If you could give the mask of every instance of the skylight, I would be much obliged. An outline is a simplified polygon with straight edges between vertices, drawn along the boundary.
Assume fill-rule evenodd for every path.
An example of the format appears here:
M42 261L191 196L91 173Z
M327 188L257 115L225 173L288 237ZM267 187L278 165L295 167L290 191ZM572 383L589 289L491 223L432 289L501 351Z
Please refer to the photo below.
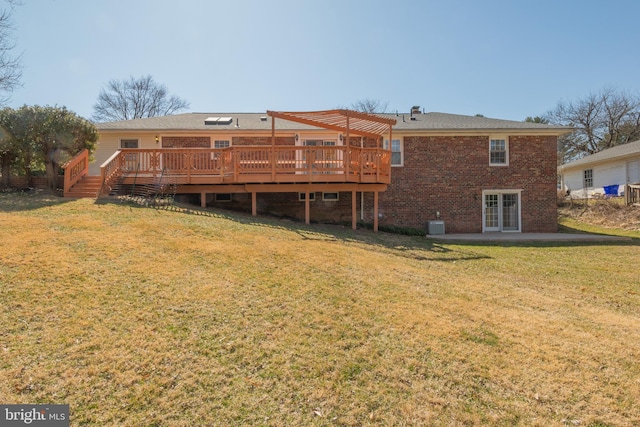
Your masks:
M232 123L233 119L232 117L209 117L205 119L205 125L228 125Z

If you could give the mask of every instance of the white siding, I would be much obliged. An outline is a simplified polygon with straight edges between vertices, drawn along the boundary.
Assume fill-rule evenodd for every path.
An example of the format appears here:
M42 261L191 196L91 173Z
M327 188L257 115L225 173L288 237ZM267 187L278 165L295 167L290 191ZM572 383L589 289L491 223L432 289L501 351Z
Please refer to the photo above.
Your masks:
M573 197L585 197L585 190L583 187L583 182L584 170L589 169L593 169L593 188L586 189L589 196L595 193L604 194L604 186L619 185L619 192L623 192L626 181L626 165L625 161L612 162L594 165L589 165L582 168L563 172L563 181L565 190L570 190Z
M627 184L636 184L640 183L640 160L634 160L627 162L626 166L627 172Z

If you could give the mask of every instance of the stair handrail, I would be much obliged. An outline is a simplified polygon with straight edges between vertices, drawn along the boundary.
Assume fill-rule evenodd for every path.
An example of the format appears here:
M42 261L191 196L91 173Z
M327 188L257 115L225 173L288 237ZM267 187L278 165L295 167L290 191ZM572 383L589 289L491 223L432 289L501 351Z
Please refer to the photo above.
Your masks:
M119 160L121 152L122 151L118 150L111 156L100 166L101 176L101 181L102 183L98 195L99 196L103 194L104 187L110 185L112 181L118 178L121 174L121 163Z
M88 175L89 159L89 152L87 149L83 149L72 158L61 166L64 171L64 194L68 193L73 185L75 185L83 176Z

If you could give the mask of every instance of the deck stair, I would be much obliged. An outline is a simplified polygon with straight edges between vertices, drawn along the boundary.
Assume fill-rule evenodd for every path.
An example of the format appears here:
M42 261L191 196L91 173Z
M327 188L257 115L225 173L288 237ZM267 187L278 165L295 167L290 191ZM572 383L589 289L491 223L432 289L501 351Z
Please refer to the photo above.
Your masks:
M96 198L102 184L100 176L91 176L87 175L83 177L64 194L64 197L79 198Z

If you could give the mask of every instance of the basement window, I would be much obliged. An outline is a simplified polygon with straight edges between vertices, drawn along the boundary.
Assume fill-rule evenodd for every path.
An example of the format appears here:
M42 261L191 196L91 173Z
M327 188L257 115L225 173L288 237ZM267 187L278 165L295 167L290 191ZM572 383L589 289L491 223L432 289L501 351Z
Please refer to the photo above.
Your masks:
M302 192L299 192L298 195L298 200L301 201L305 201L306 197L306 193ZM309 192L309 201L315 201L315 192L311 192L310 194Z
M233 119L232 117L209 117L205 119L205 125L228 125L232 123Z
M232 200L232 194L228 193L226 194L222 194L216 193L214 197L215 202L231 202Z
M338 201L339 199L339 193L337 192L323 192L322 195L322 200L325 201Z

